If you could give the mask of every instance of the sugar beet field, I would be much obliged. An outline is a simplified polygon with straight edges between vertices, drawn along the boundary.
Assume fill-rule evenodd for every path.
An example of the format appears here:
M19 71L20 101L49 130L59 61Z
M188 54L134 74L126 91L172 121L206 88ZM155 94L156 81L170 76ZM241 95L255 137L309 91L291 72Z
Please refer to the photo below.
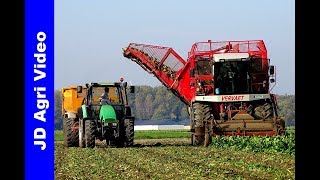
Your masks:
M208 147L193 147L189 145L190 141L188 132L184 131L135 131L135 143L134 147L128 148L119 148L107 147L102 143L98 143L96 147L92 149L74 148L65 148L62 143L62 131L56 131L55 156L55 179L152 179L287 179L295 179L295 140L294 129L289 131L285 136L263 137L218 137L213 139L213 144Z

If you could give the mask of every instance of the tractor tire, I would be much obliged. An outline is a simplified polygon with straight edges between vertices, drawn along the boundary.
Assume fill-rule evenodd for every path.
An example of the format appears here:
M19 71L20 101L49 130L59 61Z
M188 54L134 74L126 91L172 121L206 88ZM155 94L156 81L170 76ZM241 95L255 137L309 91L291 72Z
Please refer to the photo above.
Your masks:
M265 103L261 105L260 105L255 108L254 109L254 116L258 119L269 119L273 118L273 108L271 104L269 103Z
M78 131L79 139L78 137L79 141L79 147L84 148L86 147L85 140L85 130L83 122L85 122L81 119L79 119L79 127Z
M69 147L77 147L79 146L78 131L73 129L74 126L77 126L77 122L75 122L75 118L65 118L63 122L63 130L64 142L64 146Z
M134 119L125 119L125 147L132 147L134 144Z
M95 147L96 133L96 122L92 120L86 120L85 123L85 134L84 132L85 136L85 143L87 148L93 148Z
M196 133L192 134L192 145L197 146L208 146L211 144L212 140L211 134L209 134L208 128L208 123L204 123L207 122L212 121L212 115L211 117L212 112L212 108L210 105L202 103L195 103L193 104L194 114L194 122L195 132Z
M119 137L116 138L115 142L115 146L118 148L124 147L125 146L126 132L124 122L124 120L120 121L118 123L119 129L118 127L119 131Z

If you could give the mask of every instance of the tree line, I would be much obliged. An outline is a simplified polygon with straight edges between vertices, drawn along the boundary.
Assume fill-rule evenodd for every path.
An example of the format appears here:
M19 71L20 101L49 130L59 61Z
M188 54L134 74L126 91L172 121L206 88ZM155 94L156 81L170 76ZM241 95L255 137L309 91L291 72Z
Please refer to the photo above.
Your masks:
M186 105L178 98L174 94L169 91L163 86L158 86L154 87L148 86L135 86L135 93L128 93L128 98L130 106L135 117L140 120L167 120L184 121L189 118ZM279 114L284 117L288 125L294 125L295 119L295 95L278 95L277 97L279 109ZM61 92L60 90L55 90L55 129L62 129L62 127Z

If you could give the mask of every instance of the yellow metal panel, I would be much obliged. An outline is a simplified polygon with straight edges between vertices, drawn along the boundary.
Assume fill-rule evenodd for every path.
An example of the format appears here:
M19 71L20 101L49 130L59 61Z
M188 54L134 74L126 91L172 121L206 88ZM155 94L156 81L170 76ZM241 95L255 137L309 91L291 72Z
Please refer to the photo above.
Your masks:
M62 89L62 111L65 112L70 112L77 113L77 110L81 105L84 98L84 96L83 95L79 95L79 97L78 98L77 91L77 87L75 86L70 86L72 87L67 87ZM86 89L86 88L84 85L82 91L84 92L82 93L81 94L85 93Z

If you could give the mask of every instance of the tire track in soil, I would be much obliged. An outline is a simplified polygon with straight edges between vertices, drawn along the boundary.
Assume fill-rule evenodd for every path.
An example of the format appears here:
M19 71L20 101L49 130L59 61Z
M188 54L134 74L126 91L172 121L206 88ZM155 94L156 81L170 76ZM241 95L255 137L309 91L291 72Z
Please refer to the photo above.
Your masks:
M163 139L140 139L134 140L134 147L152 146L169 146L167 145L174 146L181 146L190 145L190 138L165 138ZM100 147L106 147L105 143L104 141L96 140L96 145ZM63 144L63 141L55 141L55 144Z
M114 157L115 164L112 168L120 174L121 174L123 179L124 178L127 179L127 178L132 179L132 178L137 179L151 179L152 175L145 169L138 166L132 163L127 160L127 154L113 153L116 152L121 152L119 151L115 151L114 152L115 148L108 148L110 149L101 148L101 150L107 155L111 155L109 156ZM129 173L125 171L129 169L130 171L130 173ZM124 149L130 150L130 148L126 148ZM127 175L125 176L123 176L123 175ZM131 154L130 152L129 155ZM124 167L127 166L129 167Z

